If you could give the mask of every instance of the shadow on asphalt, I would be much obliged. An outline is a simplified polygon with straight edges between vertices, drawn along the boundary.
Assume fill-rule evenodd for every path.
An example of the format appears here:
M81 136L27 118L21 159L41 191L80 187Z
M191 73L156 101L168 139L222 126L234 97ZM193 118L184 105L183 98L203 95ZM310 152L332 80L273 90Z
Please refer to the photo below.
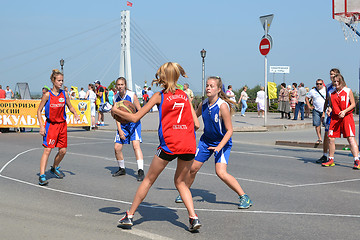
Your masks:
M216 194L210 192L210 191L202 189L190 188L194 202L205 202L217 204L233 205L237 205L239 204L235 202L217 201L216 198ZM178 194L176 188L156 188L159 190L164 190L168 191L171 190L176 191L176 195L175 193L173 197L174 202ZM196 199L199 197L200 197L200 199Z
M171 209L167 207L161 205L143 202L138 208L134 217L134 225L138 225L146 221L151 221L168 222L176 226L187 230L188 226L182 222L178 221L179 217L176 212L176 210ZM125 215L125 212L120 211L121 209L117 207L105 207L98 210L104 213L121 216ZM129 229L129 227L123 227L118 224L118 228ZM187 223L187 219L182 220ZM150 206L152 207L146 207L143 205Z

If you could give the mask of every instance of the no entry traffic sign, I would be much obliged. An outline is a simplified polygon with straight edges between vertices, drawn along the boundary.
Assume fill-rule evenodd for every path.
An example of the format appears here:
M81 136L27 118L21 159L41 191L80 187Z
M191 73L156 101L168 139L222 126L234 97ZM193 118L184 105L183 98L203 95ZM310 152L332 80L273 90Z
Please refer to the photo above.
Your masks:
M271 48L271 44L270 40L266 37L263 37L261 41L260 42L259 49L261 54L265 56L268 54Z

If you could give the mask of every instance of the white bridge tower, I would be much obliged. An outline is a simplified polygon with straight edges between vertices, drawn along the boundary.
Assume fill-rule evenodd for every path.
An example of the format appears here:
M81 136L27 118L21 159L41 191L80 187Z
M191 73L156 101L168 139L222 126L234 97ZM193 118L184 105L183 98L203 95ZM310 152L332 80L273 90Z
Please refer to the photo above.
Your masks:
M128 89L132 90L132 75L131 66L130 45L130 11L128 10L123 10L125 11L121 11L121 44L120 63L120 67L119 76L121 77L125 77L127 81L127 85Z

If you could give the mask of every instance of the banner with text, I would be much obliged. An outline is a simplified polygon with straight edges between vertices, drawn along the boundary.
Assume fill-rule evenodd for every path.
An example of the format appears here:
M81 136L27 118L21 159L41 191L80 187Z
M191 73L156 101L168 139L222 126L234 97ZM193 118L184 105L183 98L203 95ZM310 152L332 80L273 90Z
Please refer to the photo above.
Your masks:
M39 128L39 125L37 117L37 111L41 100L0 100L0 128L15 128L20 127L35 128ZM78 127L89 126L91 125L90 106L90 100L70 100L73 107L74 107L80 118L80 120L76 122L74 119L74 115L70 112L66 106L67 123L69 127ZM42 112L42 117L44 122L46 121L45 114L45 107Z

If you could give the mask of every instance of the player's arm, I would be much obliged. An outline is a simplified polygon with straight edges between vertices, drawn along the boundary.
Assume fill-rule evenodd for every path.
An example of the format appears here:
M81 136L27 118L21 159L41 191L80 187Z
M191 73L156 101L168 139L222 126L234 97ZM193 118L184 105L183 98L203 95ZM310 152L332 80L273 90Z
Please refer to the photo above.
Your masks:
M116 124L119 134L120 138L124 140L126 140L126 137L123 131L122 131L120 122L119 122L115 120Z
M139 109L139 111L134 114L122 111L118 109L114 106L111 110L111 112L112 116L117 115L126 120L130 122L134 122L135 123L139 121L145 114L149 112L152 107L156 104L160 104L161 102L161 94L160 92L156 92L146 105Z
M202 103L201 101L196 111L196 114L197 118L202 115Z
M46 131L45 128L41 113L45 105L49 98L49 92L47 92L42 96L37 112L37 116L40 128L40 132L39 130L40 135L45 136Z
M69 109L70 112L74 114L74 117L75 121L79 121L80 119L80 118L75 109L72 105L70 101L69 95L66 93L64 94L68 95L66 97L66 104Z
M12 98L14 98L14 92L10 89L12 94Z
M356 105L352 90L350 90L349 94L350 100L349 98L350 102L350 105L344 110L340 111L339 116L341 118L343 118L346 114L346 113L350 111L356 107Z
M207 149L212 150L216 151L214 152L219 152L226 144L230 139L233 133L233 129L232 124L230 111L228 106L226 103L222 103L220 107L220 115L222 118L227 132L226 133L219 144L215 147L210 147Z
M193 107L191 102L190 101L191 111L194 122L195 131L199 129L200 128L200 124L198 118L198 117Z

